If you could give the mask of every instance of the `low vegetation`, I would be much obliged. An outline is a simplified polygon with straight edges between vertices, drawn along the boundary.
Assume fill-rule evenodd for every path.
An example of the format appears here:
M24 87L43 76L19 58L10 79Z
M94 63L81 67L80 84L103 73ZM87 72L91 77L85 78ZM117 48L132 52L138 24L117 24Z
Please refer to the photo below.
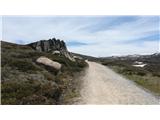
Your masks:
M132 66L135 60L125 59L126 60L114 59L101 59L101 63L104 65L108 66L118 73L129 79L133 81L139 85L145 88L154 94L158 96L160 96L160 63L158 61L160 58L160 57L155 58L157 59L152 58L152 60L150 57L148 58L139 59L139 61L145 62L147 65L144 67L136 67Z
M1 78L1 103L4 104L68 104L73 101L74 101L75 96L76 98L79 94L78 87L76 87L78 82L78 77L77 76L82 73L83 69L88 65L83 61L85 60L76 60L76 62L74 62L61 55L61 56L43 52L38 52L34 50L28 46L18 45L10 43L5 42L1 42L1 51L2 49L1 56L1 67L2 65L1 71L2 69ZM51 69L47 67L36 63L36 59L40 57L40 56L44 56L49 58L62 64L62 69L57 73L49 70Z

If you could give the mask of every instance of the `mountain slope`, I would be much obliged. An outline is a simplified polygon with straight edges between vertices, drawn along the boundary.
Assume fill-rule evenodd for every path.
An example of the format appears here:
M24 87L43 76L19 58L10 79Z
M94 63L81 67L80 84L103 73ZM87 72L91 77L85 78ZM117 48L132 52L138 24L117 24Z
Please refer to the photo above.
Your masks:
M128 79L133 81L154 93L158 96L160 95L160 54L156 54L143 56L128 56L120 57L98 58L83 55L69 52L64 42L56 39L51 39L47 40L43 40L35 42L30 44L24 45L20 45L1 41L1 88L2 104L70 104L77 103L79 97L82 95L83 99L88 99L82 102L89 104L91 103L96 104L150 104L155 103L151 95L138 88L134 85L130 84L130 82L124 82L125 80L120 78L120 87L117 82L117 87L114 80L115 77L119 78L119 75L112 72L103 66L96 63L89 63L88 75L84 76L84 69L88 66L88 64L83 60L87 59L91 61L99 62L104 65L108 66ZM80 94L80 90L82 81L81 77L85 77L86 88L81 91L85 91ZM110 95L109 91L117 91L119 97L120 93L123 96L116 98L116 94ZM123 82L127 89L127 91L122 90L122 93L119 92L123 86L122 84ZM140 67L134 66L136 64L145 64L144 67ZM134 92L138 92L135 97L130 97L129 94L134 94ZM124 101L121 99L129 99L129 101ZM54 67L55 63L60 67ZM130 85L132 89L128 93ZM134 98L137 102L133 101L132 98ZM108 97L104 95L108 93ZM151 99L147 100L147 97L151 98ZM103 82L108 80L110 82ZM110 96L113 100L111 102ZM108 74L113 73L111 76ZM105 83L102 86L101 83ZM140 95L142 97L137 97ZM119 79L115 80L119 81ZM139 100L144 99L141 101Z
M61 54L53 54L48 52L42 51L38 51L27 45L19 45L2 41L1 42L1 72L2 70L1 77L1 88L2 88L1 92L2 100L1 99L2 104L69 104L75 97L79 95L77 84L79 83L78 79L74 80L74 76L75 77L80 74L80 72L88 65L83 61L85 60L79 60L73 61L66 57L65 55ZM45 57L56 62L57 62L62 65L61 69L60 70L56 70L52 67L37 63L37 59L42 56Z
M139 85L140 85L154 93L155 95L160 96L160 60L160 54L156 53L157 54L147 55L134 55L118 57L112 57L100 58L99 61L104 65L108 66L118 73L133 81Z

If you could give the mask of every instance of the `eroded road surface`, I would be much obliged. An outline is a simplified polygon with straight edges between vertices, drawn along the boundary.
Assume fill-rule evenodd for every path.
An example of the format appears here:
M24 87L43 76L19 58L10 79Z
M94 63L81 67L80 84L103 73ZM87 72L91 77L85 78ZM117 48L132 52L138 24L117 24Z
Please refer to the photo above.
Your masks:
M93 62L88 62L89 66L86 72L85 76L83 76L82 81L83 79L83 83L81 91L81 102L77 103L80 104L159 104L159 99L155 97L151 94L138 86L131 81L124 78L107 67L97 63Z

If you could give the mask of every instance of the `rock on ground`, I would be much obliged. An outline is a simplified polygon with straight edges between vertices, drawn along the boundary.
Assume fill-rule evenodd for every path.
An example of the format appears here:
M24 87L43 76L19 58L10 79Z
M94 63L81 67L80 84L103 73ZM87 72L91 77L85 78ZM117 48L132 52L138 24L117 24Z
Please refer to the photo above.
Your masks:
M52 67L57 70L60 70L62 65L61 64L50 59L46 57L43 56L39 57L36 61L37 63L44 64L44 65Z

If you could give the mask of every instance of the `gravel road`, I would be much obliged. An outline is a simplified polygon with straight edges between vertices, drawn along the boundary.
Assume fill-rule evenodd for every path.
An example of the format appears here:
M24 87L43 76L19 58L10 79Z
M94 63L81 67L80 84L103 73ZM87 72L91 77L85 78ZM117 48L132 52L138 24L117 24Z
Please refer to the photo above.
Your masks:
M93 62L88 62L89 66L86 72L85 76L82 77L83 85L82 83L81 96L81 102L77 103L80 104L139 104L160 104L159 99L155 97L150 93L146 91L142 88L136 85L136 84L131 81L124 78L120 75L116 73L107 67L97 63Z

